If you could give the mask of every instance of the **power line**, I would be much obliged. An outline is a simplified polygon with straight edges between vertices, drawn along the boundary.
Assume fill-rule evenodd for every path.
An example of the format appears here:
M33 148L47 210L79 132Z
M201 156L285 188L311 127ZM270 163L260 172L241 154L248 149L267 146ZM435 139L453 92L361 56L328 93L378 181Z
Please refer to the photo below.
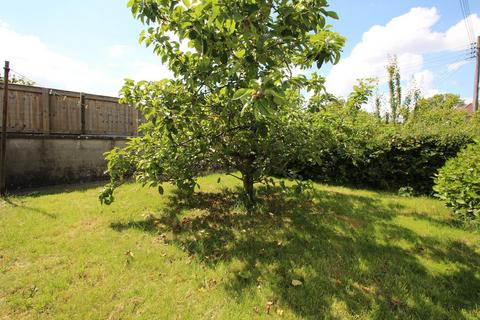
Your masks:
M448 64L451 64L463 61L472 61L473 57L463 57L465 58L456 59L448 62ZM417 68L400 68L400 72L404 74L407 73L415 73L417 70ZM388 81L388 75L384 75L380 77L377 77L378 81L381 82ZM455 70L446 70L442 73L440 74L442 78L445 74L461 69L459 68ZM442 64L433 65L429 65L426 67L430 68L434 68L436 67L445 65L447 63L440 63ZM417 67L425 67L424 65L420 65Z
M456 62L458 59L471 58L475 56L476 52L475 46L470 45L466 46L465 45L460 47L454 48L449 48L449 50L456 50L453 52L439 53L435 53L435 56L424 58L422 54L422 60L417 62L412 62L408 61L404 63L399 63L402 69L402 70L411 69L416 69L417 67L428 66L434 66L434 67L449 63Z
M469 0L464 0L464 6L466 10L467 18L467 22L469 26L471 33L473 36L472 42L476 41L475 40L475 34L476 36L475 30L472 23L471 13L470 9Z
M467 21L467 14L466 5L464 1L463 0L459 0L460 5L462 14L463 20L467 33L468 38L470 43L472 43L474 40L470 27Z
M408 64L401 66L401 71L404 72L413 72L417 70L415 69L422 68L434 68L441 67L447 65L465 60L471 59L474 58L470 55L464 54L461 55L452 57L449 57L445 59L434 61L426 62L424 63L423 61L416 64Z
M460 69L461 68L456 68L458 69L450 70L450 71L445 73L442 75L440 75L440 78L435 82L443 83L453 75L459 71Z
M455 52L441 53L443 54L437 54L433 57L425 58L422 57L421 61L411 63L411 62L404 63L400 63L403 70L408 69L414 68L427 65L438 66L457 61L451 61L454 60L463 59L474 58L476 54L476 50L477 50L475 45L470 45L466 46L458 47L464 49L460 50L456 50Z

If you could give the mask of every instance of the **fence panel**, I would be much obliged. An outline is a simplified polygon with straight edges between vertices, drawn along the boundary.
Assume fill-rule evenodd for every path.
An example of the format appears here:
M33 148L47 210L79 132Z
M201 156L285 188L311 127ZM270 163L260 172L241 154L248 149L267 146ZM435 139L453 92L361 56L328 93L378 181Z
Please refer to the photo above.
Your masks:
M132 114L136 113L136 110L127 105L119 104L117 99L96 98L87 95L85 99L85 129L87 134L120 135L135 135L137 128L136 120L135 122Z
M43 127L42 114L43 108L41 91L37 90L18 90L14 88L9 89L8 99L7 128L7 132L32 133L41 132ZM3 86L0 86L0 106L3 106ZM0 128L2 121L3 114L0 111Z
M80 98L81 93L69 91L17 85L9 85L9 96L7 126L7 131L13 133L73 134L120 136L132 136L137 134L139 116L138 111L129 106L117 103L119 98L88 94L82 94L84 99ZM0 84L0 103L2 102L3 92L3 86Z
M64 95L56 94L50 95L50 133L65 134L81 134L80 103L80 98Z

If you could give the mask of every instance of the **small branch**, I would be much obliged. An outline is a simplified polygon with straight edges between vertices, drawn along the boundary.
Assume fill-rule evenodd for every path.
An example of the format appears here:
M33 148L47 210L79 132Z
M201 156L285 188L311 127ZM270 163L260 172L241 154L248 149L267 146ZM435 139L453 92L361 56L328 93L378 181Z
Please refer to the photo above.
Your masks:
M235 175L231 173L226 173L226 175L228 175L238 179L238 180L243 181L243 179L242 178Z
M244 126L238 126L231 128L228 129L215 135L210 135L210 138L218 138L227 133L229 133L238 130L242 130L250 128L250 126L242 125ZM176 146L179 147L185 146L189 143L196 139L198 139L198 137L193 137L189 139L180 143L177 143Z

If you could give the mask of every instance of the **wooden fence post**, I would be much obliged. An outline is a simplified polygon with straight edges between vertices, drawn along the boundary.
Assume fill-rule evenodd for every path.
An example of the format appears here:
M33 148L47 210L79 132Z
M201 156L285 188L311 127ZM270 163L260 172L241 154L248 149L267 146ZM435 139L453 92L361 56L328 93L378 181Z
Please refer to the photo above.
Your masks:
M5 61L4 71L3 86L3 96L2 125L1 138L0 161L0 196L6 196L6 155L7 125L7 120L8 112L7 114L8 102L8 90L9 72L10 70L9 65L9 61Z
M81 121L81 134L84 135L85 135L86 131L85 122L85 97L84 93L80 93L80 103Z
M49 134L50 132L50 104L49 89L47 88L42 88L42 106L43 126L43 134Z

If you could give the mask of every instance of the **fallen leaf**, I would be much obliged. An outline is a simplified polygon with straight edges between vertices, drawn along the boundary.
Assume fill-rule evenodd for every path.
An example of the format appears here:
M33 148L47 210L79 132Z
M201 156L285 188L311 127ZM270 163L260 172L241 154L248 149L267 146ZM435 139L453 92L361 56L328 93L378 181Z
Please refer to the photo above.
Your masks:
M301 281L297 280L293 279L295 280L292 280L291 285L295 287L300 286L303 284Z
M266 307L266 313L268 314L270 313L270 309L271 309L274 303L273 301L268 301Z
M216 284L216 280L214 279L209 279L206 283L206 288L209 288L207 289L214 287Z

